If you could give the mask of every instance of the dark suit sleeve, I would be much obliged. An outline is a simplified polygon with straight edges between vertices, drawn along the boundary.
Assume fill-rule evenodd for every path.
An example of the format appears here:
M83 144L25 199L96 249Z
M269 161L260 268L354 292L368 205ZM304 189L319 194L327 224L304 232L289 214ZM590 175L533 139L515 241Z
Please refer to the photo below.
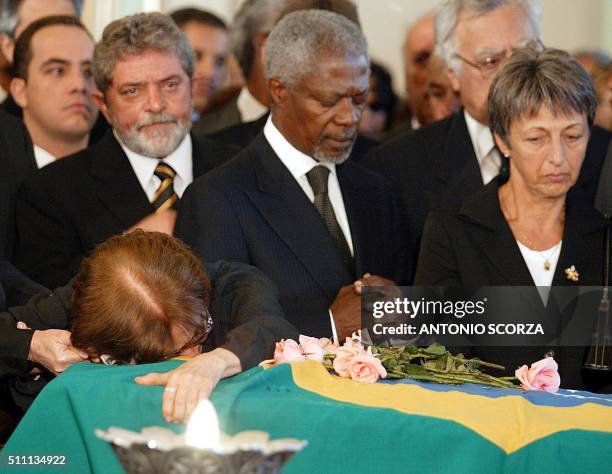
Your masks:
M213 346L222 347L234 353L240 360L243 371L253 367L263 360L272 356L276 342L284 338L298 338L297 330L285 320L283 311L279 302L278 291L274 284L258 270L251 266L237 263L218 262L205 265L213 283L213 294L211 307L214 321L213 338Z
M0 280L5 293L8 310L0 313L0 376L19 374L25 372L29 366L27 360L33 331L17 329L16 325L18 321L24 322L32 329L66 328L68 319L66 289L59 289L52 294L45 288L28 279L6 262L0 262Z
M607 156L603 165L602 168L597 191L595 204L597 209L603 214L612 215L612 142L609 143Z
M31 280L26 276L15 268L12 264L5 260L0 260L0 283L4 296L4 301L0 303L0 310L6 307L24 305L35 295L42 294L46 295L50 293L48 289L37 283Z
M189 245L202 261L214 261L221 260L246 263L251 263L249 253L240 223L232 204L224 193L211 185L208 176L197 180L188 187L181 199L179 207L175 235Z
M33 331L17 329L17 322L9 312L0 312L0 378L10 375L24 374L27 370L28 364L27 360Z
M399 206L402 229L405 270L402 275L403 282L410 285L414 279L424 221L427 213L427 199L424 192L422 191L427 174L419 165L424 160L423 153L419 149L420 142L415 137L410 140L395 140L370 149L363 161L363 165L386 179L399 202Z
M61 206L57 204L54 196L54 192L46 188L44 179L39 179L39 172L30 178L26 180L19 191L16 210L18 239L16 254L14 261L15 265L33 279L50 288L54 288L65 285L77 273L81 261L84 256L80 250L82 246L74 232L70 232L74 227L70 219L60 211Z
M452 245L451 235L448 229L445 225L443 215L437 212L431 212L427 218L424 229L414 283L415 285L430 286L440 285L449 286L461 286L461 282L456 255Z
M53 329L70 329L70 299L72 292L72 285L71 283L63 287L58 288L50 294L38 294L31 298L26 305L10 307L7 310L16 321L21 321L27 324L30 328L38 330Z

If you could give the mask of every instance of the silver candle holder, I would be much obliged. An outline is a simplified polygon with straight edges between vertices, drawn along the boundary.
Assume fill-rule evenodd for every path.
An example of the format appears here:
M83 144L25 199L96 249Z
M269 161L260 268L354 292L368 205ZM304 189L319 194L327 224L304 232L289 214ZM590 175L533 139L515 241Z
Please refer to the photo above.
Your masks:
M95 432L98 437L110 443L123 467L130 474L214 474L258 474L279 473L292 455L305 447L308 442L295 439L284 439L270 440L267 433L260 431L245 431L233 436L220 434L218 446L210 448L193 447L187 444L185 434L177 434L166 428L156 427L145 428L139 433L111 426L107 431L99 430Z

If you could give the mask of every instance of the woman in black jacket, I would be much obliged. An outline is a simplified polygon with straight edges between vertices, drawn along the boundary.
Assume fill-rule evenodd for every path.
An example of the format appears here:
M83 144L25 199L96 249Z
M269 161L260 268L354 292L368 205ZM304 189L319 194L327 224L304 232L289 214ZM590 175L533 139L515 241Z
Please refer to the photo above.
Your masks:
M605 253L607 221L587 202L581 202L580 193L573 191L583 161L596 108L596 101L591 79L572 57L563 51L526 49L514 54L495 77L489 96L490 125L497 147L509 161L510 174L506 182L498 178L474 195L466 199L458 211L434 212L429 216L424 231L415 284L463 287L494 286L537 286L542 311L546 311L551 286L603 285ZM586 354L584 348L564 347L555 350L564 387L598 389L600 384L591 385L579 374ZM493 348L474 348L474 355L504 363L512 372L518 365L540 359L546 350L525 347Z

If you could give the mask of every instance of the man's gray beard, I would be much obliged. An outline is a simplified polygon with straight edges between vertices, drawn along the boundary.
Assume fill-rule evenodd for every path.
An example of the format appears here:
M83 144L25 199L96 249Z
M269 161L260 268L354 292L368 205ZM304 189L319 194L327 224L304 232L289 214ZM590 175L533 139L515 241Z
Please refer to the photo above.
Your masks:
M122 142L126 147L138 154L149 157L159 159L166 157L176 150L191 128L191 120L180 121L174 115L166 114L156 114L146 121L137 123L129 131L121 130L113 117L112 120L112 126ZM173 122L176 126L170 131L163 129L148 134L148 138L138 130L140 127L159 122Z
M347 151L341 154L329 156L327 155L320 149L321 143L317 143L314 149L313 153L313 157L316 161L321 162L325 162L332 163L336 165L339 165L343 163L349 158L355 144L356 136L350 147L347 150Z

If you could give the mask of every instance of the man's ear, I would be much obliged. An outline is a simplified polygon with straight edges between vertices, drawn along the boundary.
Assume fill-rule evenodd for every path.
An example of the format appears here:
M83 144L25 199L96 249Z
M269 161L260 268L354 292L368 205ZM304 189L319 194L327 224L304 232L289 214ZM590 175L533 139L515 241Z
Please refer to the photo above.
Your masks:
M27 108L28 104L26 89L27 88L27 84L25 80L21 78L12 78L10 85L10 93L13 98L19 107L23 109Z
M460 91L460 81L458 76L455 72L454 70L449 67L445 67L445 74L449 81L452 89L455 93L459 93Z
M272 102L276 106L282 108L287 96L288 91L286 86L276 79L270 79L268 82L268 88Z
M109 124L112 123L109 111L107 106L105 100L104 94L98 90L91 93L92 99L106 119Z
M496 133L494 133L493 135L496 144L499 149L505 157L509 157L511 149L510 148L504 140Z
M0 51L4 57L8 64L12 65L13 61L14 46L15 46L14 40L5 33L1 33L0 36Z

